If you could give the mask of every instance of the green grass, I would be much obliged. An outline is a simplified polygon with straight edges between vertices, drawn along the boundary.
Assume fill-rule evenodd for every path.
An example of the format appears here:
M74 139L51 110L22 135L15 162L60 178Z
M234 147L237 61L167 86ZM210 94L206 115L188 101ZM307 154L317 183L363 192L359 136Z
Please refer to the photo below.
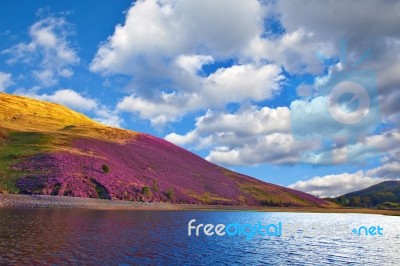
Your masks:
M250 195L256 199L257 201L262 202L266 205L280 205L279 199L273 195L267 192L265 188L256 186L256 185L251 184L249 185L245 184L244 184L240 186L240 187L243 192Z
M69 126L65 126L62 130L68 130L76 128L76 126L74 125L67 125Z
M98 182L93 178L90 179L90 180L95 187L95 190L97 194L99 199L111 199L109 192L103 185Z
M169 188L165 194L169 200L173 200L174 198L174 191L173 190Z
M109 166L108 166L104 164L103 166L102 164L102 169L105 174L106 172L106 174L110 172L110 170Z
M0 145L0 192L17 193L19 192L16 186L16 181L23 172L13 168L15 164L30 156L43 152L49 148L45 146L50 142L50 136L34 132L9 132L6 139L1 140Z
M273 194L269 192L268 192L266 188L251 184L242 184L244 185L240 185L240 189L245 193L250 195L253 197L262 204L268 206L283 206L289 202L292 204L297 205L305 205L309 204L308 202L300 198L295 195L288 195L290 194L282 195Z
M232 200L221 197L218 196L209 192L206 192L200 195L194 192L190 192L192 193L188 193L188 195L206 204L210 204L216 201L221 201L228 202L232 201Z
M153 194L152 195L152 190L151 192L150 187L146 186L145 185L142 189L142 193L147 199L151 199Z

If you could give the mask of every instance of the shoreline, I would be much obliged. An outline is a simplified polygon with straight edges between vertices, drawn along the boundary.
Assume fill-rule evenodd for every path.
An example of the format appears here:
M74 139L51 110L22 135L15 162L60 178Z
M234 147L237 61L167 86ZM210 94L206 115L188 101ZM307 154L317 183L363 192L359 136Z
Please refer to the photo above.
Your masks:
M45 209L78 209L101 210L149 210L184 211L248 211L271 212L290 212L313 213L350 213L377 214L395 216L400 216L400 210L392 210L388 209L384 210L363 208L328 208L306 207L276 207L254 206L239 206L217 205L174 204L170 203L142 202L98 199L61 196L35 195L9 194L0 194L0 209L12 209L23 208L30 209L34 208Z

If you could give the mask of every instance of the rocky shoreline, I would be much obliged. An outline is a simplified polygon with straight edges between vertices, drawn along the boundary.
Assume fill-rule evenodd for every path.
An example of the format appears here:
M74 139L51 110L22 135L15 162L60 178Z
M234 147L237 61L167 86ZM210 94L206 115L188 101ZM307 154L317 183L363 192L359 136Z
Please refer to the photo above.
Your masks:
M79 208L84 209L149 209L169 209L173 207L173 205L168 203L162 203L130 201L116 201L99 199L59 196L37 195L24 195L4 194L0 194L0 208L58 208L75 209Z
M352 213L377 214L395 216L400 216L400 210L385 210L362 208L340 208L300 207L276 207L254 206L201 205L193 204L176 204L161 202L148 202L98 199L61 196L35 195L7 194L0 194L0 208L29 208L72 209L112 210L147 210L194 211L250 211L273 212L291 212L314 213Z

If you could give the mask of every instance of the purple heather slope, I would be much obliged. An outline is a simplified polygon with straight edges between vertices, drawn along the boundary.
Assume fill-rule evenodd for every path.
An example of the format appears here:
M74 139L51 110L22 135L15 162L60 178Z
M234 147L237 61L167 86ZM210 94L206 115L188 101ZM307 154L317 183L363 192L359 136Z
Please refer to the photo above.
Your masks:
M164 140L145 134L137 134L133 140L123 144L91 138L75 138L72 142L73 152L62 151L44 155L38 155L18 165L21 169L28 170L33 167L37 170L47 173L33 179L29 176L21 178L18 183L20 189L29 193L39 190L42 194L65 195L83 197L100 197L99 188L109 198L133 200L170 201L178 203L193 203L249 205L272 204L292 206L299 206L303 205L316 206L326 205L325 201L305 193L262 182L253 178L232 172L213 164L194 154ZM151 196L143 195L142 190L146 185L150 188ZM110 170L106 174L102 169L102 165L107 165ZM270 199L274 202L265 202L259 197ZM168 197L168 191L172 191L174 197ZM256 196L252 192L252 188L258 188L255 192ZM260 190L265 190L260 195Z

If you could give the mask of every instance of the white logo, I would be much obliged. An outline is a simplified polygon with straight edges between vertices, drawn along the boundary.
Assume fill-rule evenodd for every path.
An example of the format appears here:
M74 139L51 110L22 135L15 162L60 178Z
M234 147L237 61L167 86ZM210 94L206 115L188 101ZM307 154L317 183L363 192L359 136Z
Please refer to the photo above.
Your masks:
M370 100L369 95L365 88L359 84L354 82L346 81L340 83L333 88L329 95L329 111L331 115L334 119L340 123L349 125L350 124L354 124L360 121L367 116L370 109ZM346 93L353 94L353 96L349 103L350 104L357 100L359 101L358 108L352 112L344 110L341 106L339 102L340 98Z

